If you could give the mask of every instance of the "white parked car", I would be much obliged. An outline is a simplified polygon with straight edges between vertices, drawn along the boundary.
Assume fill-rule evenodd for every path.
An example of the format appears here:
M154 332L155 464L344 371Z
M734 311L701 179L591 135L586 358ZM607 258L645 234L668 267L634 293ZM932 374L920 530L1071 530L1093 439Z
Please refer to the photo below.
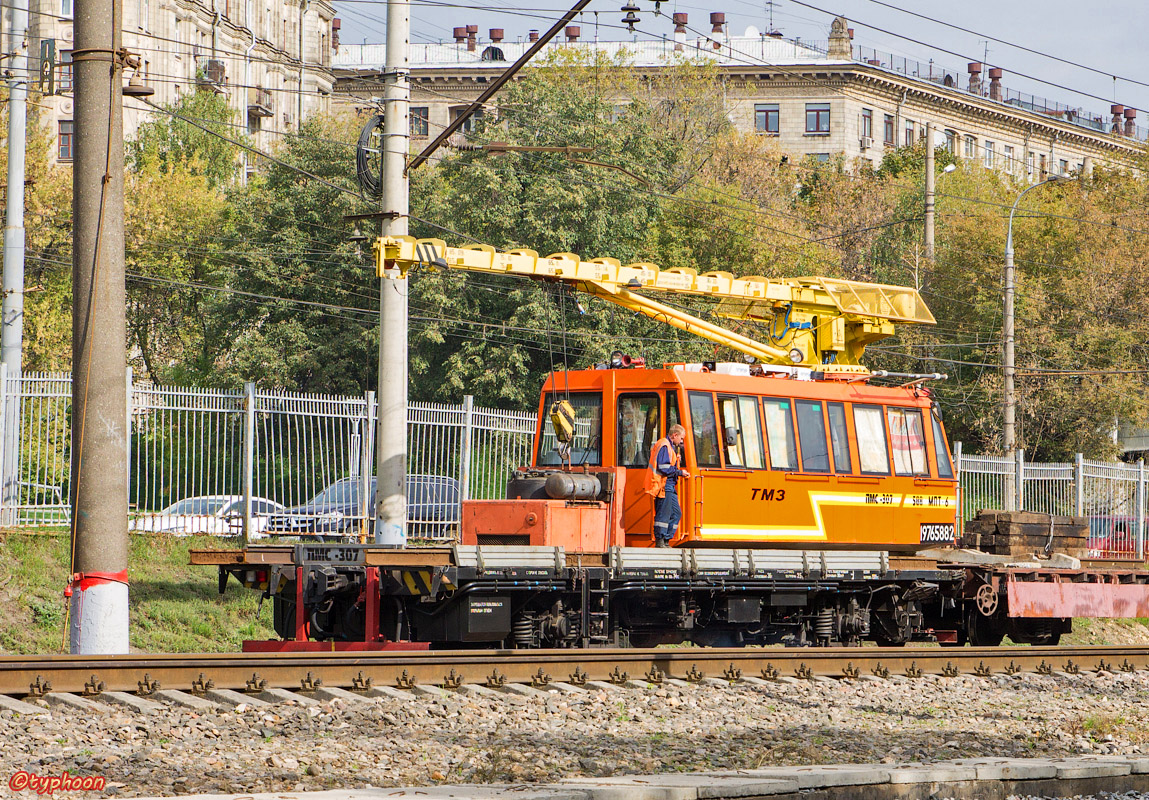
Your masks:
M136 532L159 532L183 535L209 535L232 536L242 534L244 506L243 497L238 495L211 495L184 499L158 512L140 517L130 523L129 530ZM252 497L252 536L262 536L271 516L280 514L286 510L283 505L264 498Z

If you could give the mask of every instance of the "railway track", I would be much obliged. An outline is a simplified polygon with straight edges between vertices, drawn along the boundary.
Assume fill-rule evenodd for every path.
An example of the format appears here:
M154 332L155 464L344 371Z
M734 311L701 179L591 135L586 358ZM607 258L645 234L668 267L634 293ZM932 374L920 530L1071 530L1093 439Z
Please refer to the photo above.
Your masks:
M55 692L92 697L111 691L146 697L161 689L201 695L214 689L256 694L270 690L309 692L321 687L363 692L388 687L405 691L425 686L458 689L468 685L494 689L526 686L541 689L553 683L576 686L597 682L637 685L678 679L690 682L845 679L874 680L897 678L914 679L928 676L1043 674L1149 670L1149 646L1094 646L1086 647L738 649L621 649L502 651L450 651L260 654L165 654L94 656L0 656L0 693L14 698L38 698Z

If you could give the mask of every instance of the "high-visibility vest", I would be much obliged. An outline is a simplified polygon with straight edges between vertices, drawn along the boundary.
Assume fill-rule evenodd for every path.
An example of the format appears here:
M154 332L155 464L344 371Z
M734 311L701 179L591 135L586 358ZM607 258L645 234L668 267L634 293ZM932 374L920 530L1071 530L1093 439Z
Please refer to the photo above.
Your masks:
M664 497L667 477L658 471L657 462L658 453L664 446L669 448L671 465L677 467L679 462L677 451L668 438L662 438L654 444L650 453L646 478L645 491L653 497Z

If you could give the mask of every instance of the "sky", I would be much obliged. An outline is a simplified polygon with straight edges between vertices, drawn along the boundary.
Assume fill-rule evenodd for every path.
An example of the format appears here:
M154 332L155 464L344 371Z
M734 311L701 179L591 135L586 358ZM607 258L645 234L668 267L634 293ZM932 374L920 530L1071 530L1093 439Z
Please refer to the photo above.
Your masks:
M725 11L730 34L742 34L749 25L766 30L772 13L773 27L789 38L825 41L834 15L845 15L855 30L854 44L926 63L932 58L938 65L965 73L968 61L982 61L1005 70L1004 86L1106 116L1113 101L1139 110L1136 124L1149 127L1149 47L1145 47L1145 34L1149 27L1149 4L1141 0L971 0L953 4L883 0L806 0L769 0L715 0L714 5L696 5L684 0L664 0L661 17L653 14L653 0L634 0L640 8L637 35L641 38L661 38L674 32L668 16L675 11L688 12L691 37L710 32L709 12ZM524 0L520 5L504 0L411 0L411 41L451 41L452 27L477 23L483 41L489 28L504 28L508 41L524 37L530 29L546 30L574 1ZM349 44L385 42L386 0L333 0L342 22L341 42ZM597 22L599 39L619 41L633 38L621 24L623 0L594 0L573 24L582 25L582 39L591 39ZM941 23L960 26L972 32L960 31ZM1077 65L1063 63L1045 56L1054 56Z

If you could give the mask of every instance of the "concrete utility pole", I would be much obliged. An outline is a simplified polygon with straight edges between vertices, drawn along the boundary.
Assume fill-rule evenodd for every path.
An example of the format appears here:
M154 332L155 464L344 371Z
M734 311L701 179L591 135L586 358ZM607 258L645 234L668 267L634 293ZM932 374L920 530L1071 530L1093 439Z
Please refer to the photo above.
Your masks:
M1003 447L1007 457L1017 449L1016 424L1016 409L1017 403L1015 385L1016 364L1015 359L1015 280L1014 251L1012 231L1014 215L1022 198L1032 190L1044 185L1068 179L1058 175L1051 175L1045 180L1031 185L1019 194L1012 205L1009 219L1004 257L1003 296L1003 384L1004 392L1003 425Z
M375 539L378 544L399 547L406 546L406 460L408 375L407 368L408 282L405 277L382 277L380 281L380 319L377 451L377 495L375 513ZM382 237L406 235L408 231L408 185L406 170L409 147L409 0L388 0L386 26L385 99L381 187L382 191Z
M934 129L932 121L926 124L925 171L924 244L925 258L931 262L935 254L935 170Z
M11 21L6 50L9 57L7 73L9 90L7 204L4 240L2 329L0 345L8 383L19 388L22 369L22 351L24 292L24 258L25 240L24 217L25 194L26 102L28 81L27 52L28 0L14 0L10 14ZM7 526L15 525L19 493L19 392L9 395L7 385L0 385L0 407L4 416L0 482L0 524Z
M75 559L70 611L70 649L73 654L128 653L127 496L126 446L127 438L125 279L124 272L124 196L123 179L121 21L120 4L114 0L83 0L75 6L73 59L74 65L76 143L73 170L73 390L71 494Z

